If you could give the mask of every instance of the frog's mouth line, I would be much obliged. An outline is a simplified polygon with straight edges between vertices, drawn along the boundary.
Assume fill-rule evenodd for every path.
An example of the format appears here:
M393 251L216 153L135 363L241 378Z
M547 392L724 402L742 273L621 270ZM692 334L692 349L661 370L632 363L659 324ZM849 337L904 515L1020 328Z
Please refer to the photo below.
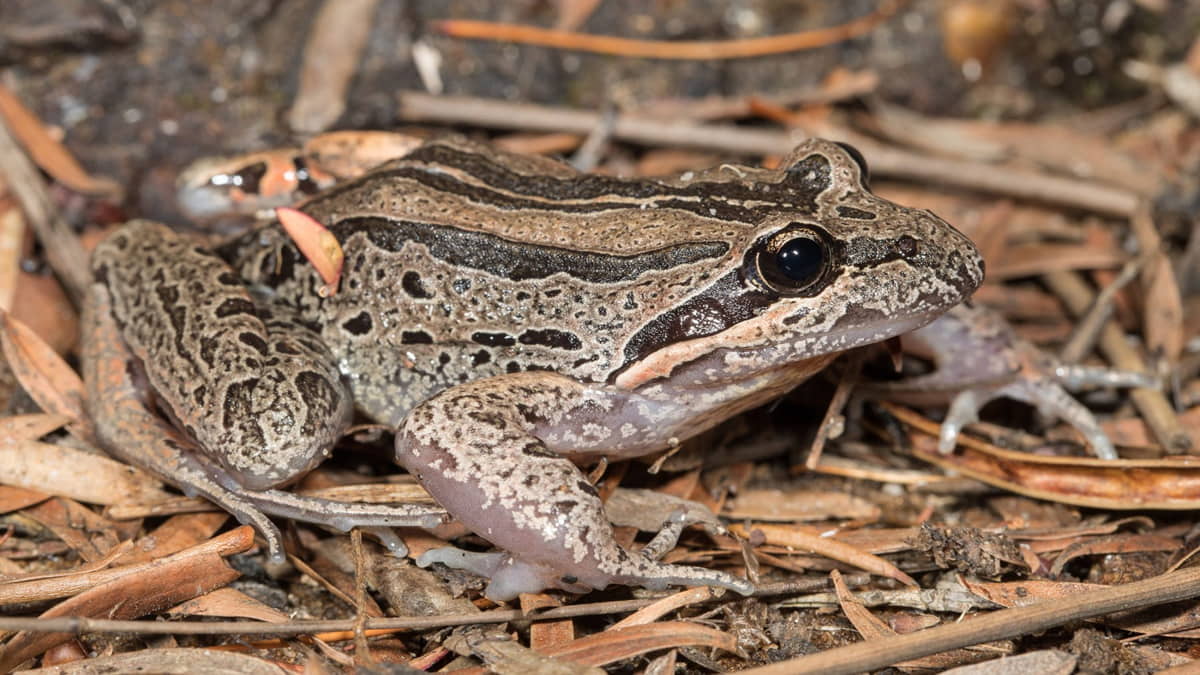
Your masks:
M766 363L758 367L750 367L730 373L728 378L723 378L721 382L730 383L751 379L777 369L781 366L838 354L858 348L878 344L892 337L902 336L927 325L944 314L946 310L931 310L904 317L892 319L884 331L871 333L868 337L854 337L857 331L850 329L828 333L819 337L801 338L800 340L757 348L751 347L734 348L722 350L727 357L731 356L745 360L748 364L758 361ZM784 352L772 356L771 350L808 351L803 358L790 357ZM813 341L839 345L832 348L822 348Z
M883 341L891 337L908 333L930 323L946 312L948 308L929 310L905 316L891 318L877 330L867 334L851 328L759 345L721 345L722 336L728 339L728 331L677 344L654 355L645 362L620 374L614 382L618 387L632 389L652 381L671 376L681 369L706 363L719 362L718 370L724 371L725 376L705 376L703 387L738 383L795 364Z

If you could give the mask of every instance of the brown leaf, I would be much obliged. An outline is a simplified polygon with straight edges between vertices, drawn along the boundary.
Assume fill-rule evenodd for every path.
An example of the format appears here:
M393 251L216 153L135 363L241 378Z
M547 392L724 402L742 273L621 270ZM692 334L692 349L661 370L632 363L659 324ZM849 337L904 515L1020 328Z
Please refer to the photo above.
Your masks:
M170 498L159 480L140 470L96 453L90 453L65 446L32 441L20 441L0 445L0 483L36 490L94 504L111 505L127 501L142 502L157 502Z
M226 651L194 648L160 648L149 649L99 657L36 671L43 675L97 675L101 673L197 673L201 672L220 673L239 673L245 675L285 675L291 672L273 663L254 656Z
M1028 496L1082 506L1113 509L1146 509L1191 510L1200 508L1200 464L1193 457L1179 456L1156 459L1133 459L1103 460L1090 458L1046 456L1006 450L972 437L961 436L955 453L943 456L936 448L939 425L911 411L890 403L880 403L897 419L921 431L911 435L911 452L918 458L988 484Z
M541 621L532 623L529 628L530 634L529 647L535 651L542 652L550 648L569 643L576 638L574 624L574 620L569 618L556 621ZM562 600L547 593L525 593L520 595L520 607L523 612L530 613L538 610L562 606Z
M1184 317L1183 301L1171 261L1164 253L1158 251L1143 272L1143 282L1145 287L1143 315L1146 345L1152 351L1163 355L1169 364L1177 363L1182 353L1186 340L1183 323Z
M0 180L0 309L11 310L16 296L17 280L22 273L21 266L21 259L24 253L24 245L26 229L26 223L23 212L14 201L3 196L6 190L3 180Z
M85 397L83 383L72 368L30 328L7 313L0 312L0 342L5 356L22 386L45 412L67 416L72 419L71 429L77 436L93 445L97 445L94 430L84 408Z
M138 522L118 524L69 499L58 497L23 511L25 515L46 527L88 562L94 562L107 556L122 538L128 538L130 531L139 527Z
M40 120L31 112L4 86L0 84L0 116L38 166L68 188L87 195L110 198L114 201L120 201L122 197L121 187L110 179L93 177L84 170L64 146L47 133Z
M992 602L1007 608L1028 606L1045 600L1063 598L1085 594L1108 587L1102 585L1073 582L1062 582L1039 580L1027 580L1018 582L975 583L965 579L959 579L969 591Z
M180 616L209 616L253 619L271 623L285 623L290 620L289 616L233 588L221 588L187 601L167 611L167 615Z
M839 605L849 621L862 636L864 640L882 639L897 635L884 621L875 616L860 602L855 598L846 585L839 571L834 570L830 573Z
M0 606L21 603L31 603L70 596L96 586L111 583L130 575L143 576L155 574L160 567L185 559L213 555L228 556L248 551L254 545L254 532L249 526L242 526L203 543L165 558L150 562L103 569L86 569L72 574L31 579L14 579L0 583Z
M7 513L19 510L49 499L51 495L42 492L4 485L0 485L0 513Z
M613 631L608 631L578 639L566 645L544 651L545 655L587 665L600 666L652 651L685 646L693 646L715 648L734 653L737 648L736 639L731 634L687 622L675 621L649 624Z
M719 592L709 587L695 587L678 592L657 601L637 611L606 629L610 631L619 630L633 626L652 623L668 613L689 605L708 601L716 597Z
M79 339L79 318L58 280L54 276L21 272L17 281L17 294L12 306L11 316L23 322L49 345L57 354L66 354L73 350Z
M764 524L756 524L751 527L736 525L729 526L730 531L749 539L753 530L757 530L762 533L768 543L801 551L815 553L857 567L873 574L888 577L915 588L918 584L913 579L890 562L884 559L837 540L808 533L794 527Z
M179 515L171 517L153 531L143 536L129 552L116 560L113 565L127 565L143 563L171 555L208 541L229 518L229 514L222 511Z
M786 490L757 488L741 491L727 503L723 515L737 519L748 519L784 522L822 520L829 519L869 521L879 520L880 508L867 500L843 492L790 489Z
M19 415L0 419L0 444L10 444L22 441L33 441L61 427L70 421L69 417L62 415L42 414Z
M69 616L81 616L112 619L132 619L156 612L227 584L240 576L221 556L212 553L165 561L148 573L129 575L87 590L41 614L41 618ZM0 658L0 671L8 671L18 664L72 638L68 633L32 633L23 631L14 636L5 646Z

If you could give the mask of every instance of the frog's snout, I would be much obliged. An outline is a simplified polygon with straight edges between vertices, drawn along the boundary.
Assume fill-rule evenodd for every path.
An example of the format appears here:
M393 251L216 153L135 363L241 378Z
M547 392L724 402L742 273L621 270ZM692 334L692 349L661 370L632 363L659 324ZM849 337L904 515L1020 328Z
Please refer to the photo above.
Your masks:
M969 298L982 283L984 278L984 261L978 249L970 238L949 223L926 209L923 214L928 220L932 232L938 233L931 239L937 243L933 250L934 256L933 260L926 259L924 264L932 264L944 283L948 284L959 297L959 301Z

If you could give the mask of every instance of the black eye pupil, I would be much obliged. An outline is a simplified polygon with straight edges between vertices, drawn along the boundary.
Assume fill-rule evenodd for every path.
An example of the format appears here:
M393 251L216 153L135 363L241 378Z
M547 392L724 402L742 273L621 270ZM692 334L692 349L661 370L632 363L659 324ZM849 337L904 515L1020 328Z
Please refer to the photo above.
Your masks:
M819 275L823 267L824 259L824 252L821 246L812 239L802 237L788 240L776 253L776 263L779 273L788 280L798 284L806 284L815 280Z

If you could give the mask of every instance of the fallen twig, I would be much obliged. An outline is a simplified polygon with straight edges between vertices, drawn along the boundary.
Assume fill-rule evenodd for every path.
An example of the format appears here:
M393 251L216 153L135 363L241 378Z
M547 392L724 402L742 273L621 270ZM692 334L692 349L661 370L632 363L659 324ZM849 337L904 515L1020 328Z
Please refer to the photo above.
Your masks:
M1000 610L959 623L951 623L887 639L866 641L767 666L741 671L744 675L802 675L808 673L835 675L857 673L965 646L1037 633L1057 626L1114 612L1170 603L1200 596L1200 567L1191 567L1134 583L1102 589L1089 593L1040 602L1029 606Z
M1181 426L1173 409L1163 393L1157 390L1144 388L1135 388L1130 391L1130 396L1145 422L1168 454L1184 454L1192 448L1191 439ZM1043 279L1053 292L1061 298L1071 314L1076 317L1082 317L1092 304L1095 295L1078 273L1069 271L1054 271L1043 275ZM1149 372L1145 362L1137 352L1126 340L1121 330L1110 321L1102 329L1099 342L1100 348L1114 368L1134 372Z
M10 190L16 197L25 213L29 223L43 246L46 259L64 285L77 306L82 302L88 282L88 257L72 229L59 216L44 188L42 179L37 169L16 142L5 125L0 122L0 174L6 178Z
M909 0L884 0L874 12L837 26L766 37L716 41L666 41L633 39L487 21L447 20L436 23L435 28L447 36L523 44L635 58L687 60L738 59L786 53L826 46L864 35L898 11Z

